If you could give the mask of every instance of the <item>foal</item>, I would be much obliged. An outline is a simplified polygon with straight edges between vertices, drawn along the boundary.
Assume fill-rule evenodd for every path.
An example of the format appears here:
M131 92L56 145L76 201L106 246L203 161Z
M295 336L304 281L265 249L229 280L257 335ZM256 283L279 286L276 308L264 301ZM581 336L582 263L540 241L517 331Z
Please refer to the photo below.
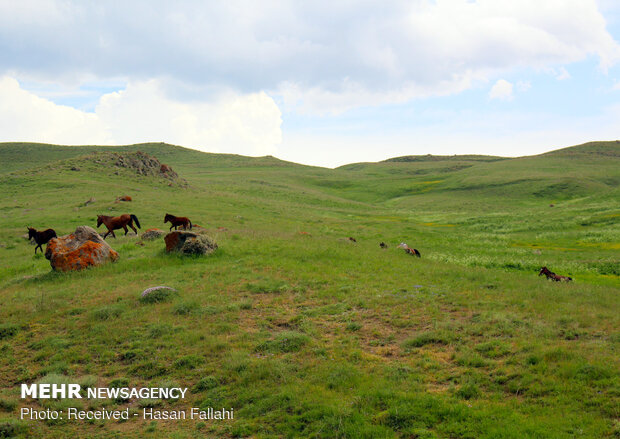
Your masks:
M572 281L572 278L567 276L558 275L551 271L545 266L540 269L539 276L540 276L544 274L548 280L549 279L550 279L557 282L563 281L567 282Z
M167 213L166 215L165 213L164 223L169 222L171 223L170 229L168 230L172 230L173 226L177 231L177 227L183 226L185 230L186 229L187 229L189 225L189 229L192 229L192 224L188 217L177 217L173 215Z
M38 247L42 250L42 245L47 243L53 238L57 238L57 234L53 229L49 229L42 231L37 231L33 228L28 227L29 240L34 239L37 245L35 248L35 255Z

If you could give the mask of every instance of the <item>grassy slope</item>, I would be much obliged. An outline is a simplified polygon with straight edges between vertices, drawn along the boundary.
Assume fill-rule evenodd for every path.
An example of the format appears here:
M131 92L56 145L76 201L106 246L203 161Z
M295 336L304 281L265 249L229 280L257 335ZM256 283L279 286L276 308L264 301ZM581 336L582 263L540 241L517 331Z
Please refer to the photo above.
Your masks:
M0 300L0 411L14 420L17 383L39 379L54 381L63 377L106 385L115 379L126 379L132 386L174 383L196 388L185 402L153 402L163 407L234 406L237 420L232 423L71 423L18 423L14 428L23 435L58 437L116 431L154 438L173 431L176 437L195 437L209 431L232 437L611 437L620 433L618 354L620 339L618 316L620 226L618 145L596 143L534 157L501 160L471 157L356 164L333 170L291 164L275 159L206 154L162 144L115 147L57 147L29 144L0 144L0 213ZM21 237L26 225L55 228L61 235L84 223L93 226L96 213L135 212L145 228L162 226L164 212L186 215L209 228L221 247L212 258L179 258L162 254L163 242L151 242L140 248L131 236L109 241L122 256L119 263L80 273L58 274ZM113 151L142 150L169 164L191 184L189 189L170 187L163 181L95 168L79 155L101 149ZM162 284L176 287L180 294L160 304L141 304L136 299L144 288ZM552 284L535 275L541 265L576 278L575 284ZM422 251L423 259L413 259L394 247L402 240ZM115 197L126 193L136 200L130 204L114 204ZM379 240L391 245L385 252L378 248ZM111 402L90 402L95 408ZM98 201L84 207L90 196Z

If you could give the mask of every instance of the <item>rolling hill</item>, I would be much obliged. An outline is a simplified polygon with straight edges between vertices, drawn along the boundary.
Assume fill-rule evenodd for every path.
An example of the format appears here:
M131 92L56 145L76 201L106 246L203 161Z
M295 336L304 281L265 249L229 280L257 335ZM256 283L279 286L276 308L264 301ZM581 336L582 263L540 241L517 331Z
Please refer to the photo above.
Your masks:
M64 146L22 143L0 145L0 437L158 437L525 438L616 437L620 432L620 365L618 353L620 346L620 142L594 142L531 157L509 158L478 156L408 156L377 163L356 163L333 169L305 166L272 158L205 153L161 143L120 146ZM121 255L117 263L80 272L57 274L23 237L27 226L55 229L61 236L81 225L95 226L96 214L135 213L144 228L165 228L164 213L187 216L208 230L220 247L212 256L201 258L166 255L162 241L143 241L131 234L107 241ZM18 409L25 405L36 408L128 408L135 414L144 408L235 407L235 420L228 422L160 421L86 422L18 420ZM50 383L77 382L92 386L178 386L190 388L184 400L20 400L19 383ZM139 151L172 167L180 179L178 184L156 172L142 172L124 164ZM179 293L154 304L139 301L140 292L155 285L173 286ZM575 281L556 284L536 275L543 265ZM418 249L423 257L415 259L395 247L402 241ZM133 202L115 203L119 195L131 195Z

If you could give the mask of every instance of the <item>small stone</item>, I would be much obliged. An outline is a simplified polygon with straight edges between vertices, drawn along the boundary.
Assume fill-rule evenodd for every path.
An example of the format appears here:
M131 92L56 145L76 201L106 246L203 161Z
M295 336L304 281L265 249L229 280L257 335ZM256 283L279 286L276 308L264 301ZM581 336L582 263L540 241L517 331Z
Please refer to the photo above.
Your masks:
M162 236L166 234L166 232L162 230L154 228L150 228L152 229L148 229L142 234L141 238L144 240L153 240L161 238Z

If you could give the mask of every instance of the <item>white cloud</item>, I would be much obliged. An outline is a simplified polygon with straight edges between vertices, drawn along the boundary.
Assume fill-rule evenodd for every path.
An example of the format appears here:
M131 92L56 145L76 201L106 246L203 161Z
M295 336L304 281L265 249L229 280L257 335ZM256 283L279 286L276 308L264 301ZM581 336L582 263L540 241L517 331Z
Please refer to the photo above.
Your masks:
M39 97L21 88L17 80L9 77L2 77L0 81L0 131L4 140L17 141L28 141L73 144L77 138L83 144L108 143L112 140L104 129L98 117L94 114L86 113L70 107L57 105L50 101Z
M230 92L213 96L210 101L179 102L165 95L163 85L157 80L129 84L124 91L103 95L93 113L87 113L69 107L57 105L22 89L16 79L5 77L0 80L0 131L5 139L16 141L33 141L66 144L124 144L151 141L163 141L211 152L223 151L249 155L274 154L281 139L281 113L274 101L263 92L243 95Z
M489 93L489 99L497 99L502 100L509 101L513 99L513 84L503 79L500 79L494 84Z
M316 0L312 2L278 1L197 2L189 1L139 0L122 3L113 2L45 1L24 0L20 2L0 2L0 47L4 48L0 62L0 74L12 71L19 77L30 75L33 79L54 77L58 81L78 81L86 75L94 75L98 78L124 77L133 82L146 81L152 78L173 78L196 87L210 85L231 87L246 94L263 90L282 93L284 100L296 100L295 109L307 112L338 112L354 107L407 101L413 98L459 92L481 81L493 80L516 68L553 68L597 55L601 69L606 69L620 59L620 48L606 29L606 22L594 0L476 0L399 0L385 4L372 2ZM298 99L285 94L293 88Z

